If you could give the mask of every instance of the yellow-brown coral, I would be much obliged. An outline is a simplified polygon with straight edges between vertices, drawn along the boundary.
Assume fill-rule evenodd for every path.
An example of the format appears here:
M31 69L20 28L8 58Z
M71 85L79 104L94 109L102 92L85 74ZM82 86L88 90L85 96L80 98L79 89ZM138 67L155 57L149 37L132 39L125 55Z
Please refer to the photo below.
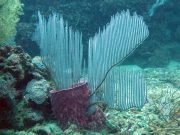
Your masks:
M16 25L19 20L19 15L22 14L22 5L20 1L21 0L0 0L0 45L3 45L4 44L9 40L15 36L16 32Z

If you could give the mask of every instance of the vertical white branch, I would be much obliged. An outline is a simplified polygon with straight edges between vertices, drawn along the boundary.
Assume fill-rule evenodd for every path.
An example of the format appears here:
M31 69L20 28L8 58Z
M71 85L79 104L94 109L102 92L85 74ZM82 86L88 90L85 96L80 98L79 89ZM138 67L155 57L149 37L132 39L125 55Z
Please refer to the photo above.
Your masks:
M156 0L156 1L149 10L149 16L153 16L156 9L165 3L167 0Z
M76 31L73 31L63 19L63 18L55 13L52 14L47 20L39 13L38 12L39 21L35 35L35 37L36 37L40 38L37 40L40 46L41 54L43 60L46 65L50 71L52 76L57 84L58 88L63 89L70 87L74 84L78 83L79 80L81 76L82 59L83 48L82 41L82 34Z

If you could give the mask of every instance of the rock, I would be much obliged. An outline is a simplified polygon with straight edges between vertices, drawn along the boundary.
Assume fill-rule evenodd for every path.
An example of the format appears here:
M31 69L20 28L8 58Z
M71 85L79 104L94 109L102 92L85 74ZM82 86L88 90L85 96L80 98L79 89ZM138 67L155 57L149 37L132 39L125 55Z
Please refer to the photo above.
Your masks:
M32 132L33 132L39 135L61 135L62 133L62 131L56 123L52 122L50 123L45 123L41 125L36 125L36 126L32 128Z
M22 131L18 131L13 134L15 135L37 135L37 134L30 132Z
M9 73L5 74L0 73L0 97L4 97L5 96L9 97L9 99L14 99L16 94L15 89L13 88L16 82L15 78L10 74Z
M14 135L14 131L13 130L9 130L5 129L7 130L0 130L0 135Z
M42 60L40 56L37 56L33 58L32 61L32 65L33 63L35 67L40 70L46 70L46 68L42 61Z
M76 125L72 124L62 133L65 135L75 134L76 135L83 135L79 132L78 131L78 127Z
M17 46L2 46L4 47L0 47L0 72L3 73L10 73L16 80L15 88L18 90L24 89L23 88L27 83L27 82L33 78L32 72L33 70L33 66L31 62L31 58L28 54L23 51L21 47Z
M35 110L31 108L28 108L28 107L25 101L22 100L22 101L16 104L14 108L14 116L12 120L13 121L13 125L14 129L18 129L18 130L26 128L29 128L33 126L38 123L41 123L44 119L43 113L41 111Z
M6 64L7 64L4 70L5 70L11 73L12 75L13 73L13 76L19 80L23 80L25 76L23 75L25 75L22 65L20 63L21 60L19 56L17 55L19 54L11 54L6 60Z
M43 116L39 113L35 111L31 111L33 112L28 112L26 115L26 116L23 121L25 127L28 128L33 126L38 123L42 122L44 120Z
M10 46L1 46L0 49L0 56L2 57L6 57L10 54L9 53L12 49L12 47Z
M46 80L42 79L44 77L40 73L31 62L31 58L28 54L23 51L21 47L15 46L1 46L0 49L0 128L9 128L22 129L26 127L30 127L37 123L42 121L45 117L49 117L51 113L50 104L48 92L50 88L50 86ZM31 102L29 101L34 101L32 102L40 106L27 106L32 104L26 104ZM23 98L23 93L25 94L24 99L29 102L24 103ZM26 92L25 90L27 83L29 84L27 87ZM39 80L35 80L35 78Z
M48 93L50 89L50 87L49 83L45 80L44 79L38 80L33 79L33 80L28 83L26 88L25 93L24 95L25 99L30 100L36 103L37 104L41 104L46 101L48 97Z
M40 56L36 56L32 59L32 63L34 66L35 73L34 71L33 74L36 78L41 78L39 77L44 78L42 77L46 78L49 78L49 75L46 67L43 62L41 57Z
M15 102L16 92L14 88L13 89L13 85L14 85L16 81L11 75L12 74L1 74L0 72L0 128L8 128L12 126L11 119L13 115L13 110Z

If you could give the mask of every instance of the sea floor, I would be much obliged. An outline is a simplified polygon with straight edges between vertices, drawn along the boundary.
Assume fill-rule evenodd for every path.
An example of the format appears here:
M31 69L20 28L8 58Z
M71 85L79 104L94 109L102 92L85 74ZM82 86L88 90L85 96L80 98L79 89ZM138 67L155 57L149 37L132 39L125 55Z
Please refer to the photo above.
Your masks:
M141 109L130 109L127 111L120 112L120 111L110 109L106 111L106 115L107 119L120 131L115 135L121 134L144 135L154 134L161 135L176 135L180 134L180 129L179 125L180 119L180 63L175 62L171 62L167 67L163 68L148 68L144 69L145 75L146 81L147 79L148 95L148 100L144 107Z

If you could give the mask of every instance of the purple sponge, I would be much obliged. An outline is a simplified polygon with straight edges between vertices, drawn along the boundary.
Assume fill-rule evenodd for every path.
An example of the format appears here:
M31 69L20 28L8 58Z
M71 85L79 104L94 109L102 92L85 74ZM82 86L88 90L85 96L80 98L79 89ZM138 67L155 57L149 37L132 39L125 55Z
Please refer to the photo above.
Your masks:
M53 113L60 123L60 124L62 127L66 127L68 123L68 122L78 124L76 125L82 126L88 128L93 128L93 129L97 128L102 127L105 120L105 118L103 112L98 108L94 114L90 115L91 116L86 115L88 106L89 104L89 98L90 92L88 88L87 83L80 83L68 89L58 90L52 90L50 91L51 95L51 101Z

